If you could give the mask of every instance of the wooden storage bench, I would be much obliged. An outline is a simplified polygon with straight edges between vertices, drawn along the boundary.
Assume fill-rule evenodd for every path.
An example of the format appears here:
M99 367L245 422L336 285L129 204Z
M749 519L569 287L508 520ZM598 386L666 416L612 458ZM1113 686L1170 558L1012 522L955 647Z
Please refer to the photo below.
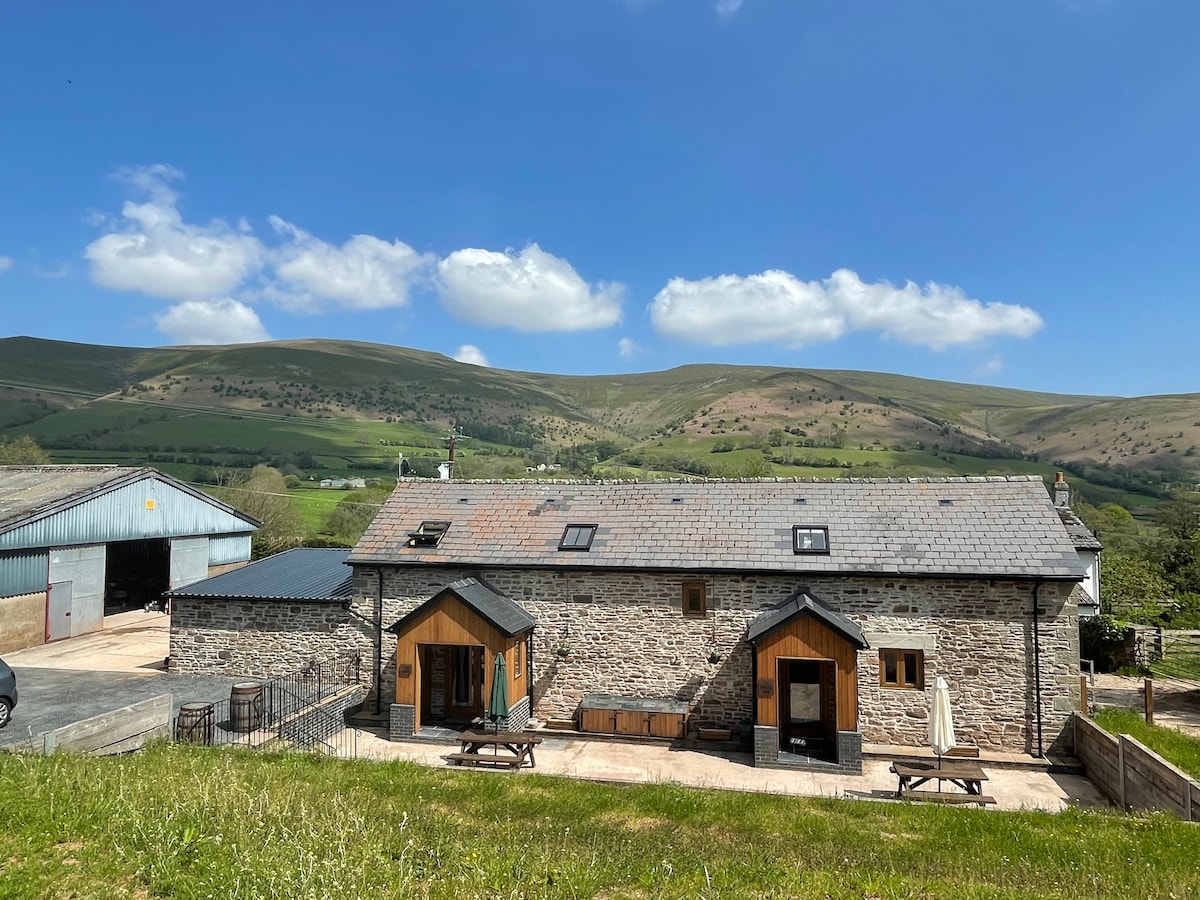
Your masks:
M589 694L584 697L580 705L580 730L584 732L643 736L665 738L682 738L686 732L688 712L688 703L682 700L626 697L603 694Z

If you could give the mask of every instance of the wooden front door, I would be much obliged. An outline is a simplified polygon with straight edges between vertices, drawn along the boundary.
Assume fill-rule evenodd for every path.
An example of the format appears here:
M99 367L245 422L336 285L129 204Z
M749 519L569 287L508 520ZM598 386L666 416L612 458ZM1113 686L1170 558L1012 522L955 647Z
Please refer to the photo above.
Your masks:
M780 751L833 759L836 753L837 720L836 685L836 664L831 660L795 659L778 659Z
M446 698L449 714L455 718L473 718L483 715L483 648L476 646L456 646L450 646L446 655L447 675L446 679L447 691Z

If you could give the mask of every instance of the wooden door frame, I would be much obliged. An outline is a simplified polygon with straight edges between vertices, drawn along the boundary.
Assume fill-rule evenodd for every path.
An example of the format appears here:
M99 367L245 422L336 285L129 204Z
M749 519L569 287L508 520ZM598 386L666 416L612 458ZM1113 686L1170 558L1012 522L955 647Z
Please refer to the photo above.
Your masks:
M837 713L837 664L835 660L826 658L792 657L776 657L776 682L779 686L778 697L778 724L779 746L781 751L791 752L791 737L818 737L827 743L822 749L821 755L830 756L836 752L838 726ZM809 663L817 666L820 710L819 726L816 734L794 734L791 725L790 707L791 699L791 667L797 663Z

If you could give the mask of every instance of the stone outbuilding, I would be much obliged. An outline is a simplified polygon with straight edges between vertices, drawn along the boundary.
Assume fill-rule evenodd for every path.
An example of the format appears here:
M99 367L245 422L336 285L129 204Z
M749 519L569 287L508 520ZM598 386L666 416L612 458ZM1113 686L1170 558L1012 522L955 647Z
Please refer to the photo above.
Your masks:
M158 602L164 591L248 562L257 521L170 476L145 467L69 466L0 466L0 653L103 629L104 616Z
M992 751L1043 755L1066 743L1069 713L1078 706L1078 626L1073 592L1087 574L1073 540L1040 477L1012 476L929 479L630 482L401 482L346 561L353 570L353 596L338 614L294 620L293 638L299 646L323 642L357 650L396 740L432 725L471 721L485 714L494 654L504 654L514 706L506 723L515 728L533 722L643 736L684 737L706 728L751 740L757 765L859 771L864 742L924 748L933 680L941 674L951 686L959 742ZM271 603L209 603L205 617L173 622L173 649L185 671L205 670L187 659L189 645L254 648L254 633L269 634L256 661L244 660L239 671L270 668L284 623Z

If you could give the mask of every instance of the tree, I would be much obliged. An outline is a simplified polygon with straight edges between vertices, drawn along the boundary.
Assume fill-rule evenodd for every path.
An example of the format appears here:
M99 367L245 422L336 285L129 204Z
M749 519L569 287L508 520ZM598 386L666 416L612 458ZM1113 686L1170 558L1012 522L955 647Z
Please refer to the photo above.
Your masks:
M339 502L326 518L324 529L325 534L348 546L352 546L363 534L390 493L390 489L385 486L376 486L352 492Z
M260 521L262 525L252 538L252 556L259 558L301 545L307 533L307 528L287 493L287 488L284 478L276 469L261 464L255 466L249 473L233 476L226 482L227 486L213 491L216 495L230 505Z
M0 465L46 465L52 462L51 458L36 442L33 438L27 435L22 435L10 440L0 437Z
M1163 530L1150 549L1150 557L1160 565L1167 580L1179 592L1200 593L1200 495L1189 491L1177 491L1172 494L1172 499L1159 508L1159 520Z
M1151 624L1157 621L1172 603L1172 590L1160 566L1155 562L1139 556L1105 552L1101 560L1101 609L1103 613L1146 624Z

